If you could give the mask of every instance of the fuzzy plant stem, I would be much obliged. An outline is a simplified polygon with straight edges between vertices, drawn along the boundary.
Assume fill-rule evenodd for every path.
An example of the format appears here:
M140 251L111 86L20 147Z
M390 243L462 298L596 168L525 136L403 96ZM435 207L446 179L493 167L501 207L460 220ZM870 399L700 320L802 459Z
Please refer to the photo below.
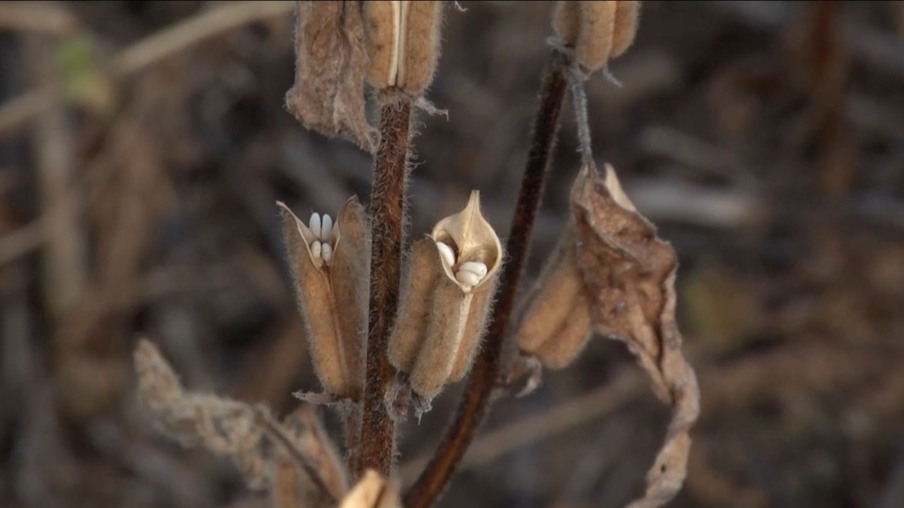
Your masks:
M482 350L475 364L462 400L452 423L434 456L411 489L405 494L404 505L408 508L427 508L436 500L450 479L486 413L489 399L497 379L503 342L514 306L518 286L526 261L533 227L543 192L548 168L553 154L563 100L567 87L567 81L564 74L565 58L560 52L554 51L544 77L540 95L540 104L534 121L530 149L506 248L508 259L501 272L499 293Z
M372 240L371 254L368 340L366 355L366 377L361 425L357 456L353 461L358 477L368 469L374 469L385 477L390 477L395 451L395 423L387 411L384 397L388 386L395 374L387 355L388 336L396 311L399 297L401 254L405 200L408 148L411 114L411 103L408 97L399 96L384 96L380 117L381 140L374 164L374 177L371 200Z

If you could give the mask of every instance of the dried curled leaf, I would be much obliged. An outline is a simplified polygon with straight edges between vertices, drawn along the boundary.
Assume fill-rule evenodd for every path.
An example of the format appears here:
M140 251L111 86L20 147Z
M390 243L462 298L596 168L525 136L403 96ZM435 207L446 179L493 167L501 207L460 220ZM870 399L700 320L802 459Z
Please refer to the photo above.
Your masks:
M647 476L645 495L630 506L658 506L667 502L679 491L684 480L690 443L689 430L699 413L699 391L695 374L681 352L682 337L676 322L675 311L676 298L674 286L678 258L669 244L658 238L655 227L638 213L621 188L613 168L607 165L605 180L593 167L585 165L580 172L571 194L571 204L577 231L576 256L590 307L592 321L596 330L624 341L650 379L653 390L660 399L672 406L672 418L664 444Z
M210 395L185 393L176 375L154 346L149 341L141 341L135 352L135 363L138 376L139 392L155 416L155 421L161 431L184 446L195 446L202 445L217 454L230 457L243 473L250 487L260 489L269 487L271 480L270 466L275 457L262 428L255 423L255 408L242 403Z
M150 410L160 431L187 447L200 445L217 454L228 457L236 463L251 488L264 489L275 487L282 491L274 493L278 498L288 495L283 489L290 484L296 497L326 501L338 498L344 490L345 483L344 474L329 444L323 442L323 436L316 433L309 420L302 420L286 426L275 421L266 409L211 395L186 392L172 369L152 343L143 339L138 345L134 354L139 394ZM296 474L289 476L286 463L293 463ZM307 476L300 478L299 473Z
M339 136L346 137L368 152L373 152L377 144L376 130L367 122L365 111L364 77L368 64L360 2L346 1L298 1L296 36L296 71L295 84L286 95L286 107L306 126L330 137Z
M318 414L316 406L302 404L285 418L282 424L293 443L304 456L308 458L313 469L317 471L327 491L337 498L343 493L348 491L348 480L344 466L339 454L329 437ZM305 483L310 483L310 479L304 474Z

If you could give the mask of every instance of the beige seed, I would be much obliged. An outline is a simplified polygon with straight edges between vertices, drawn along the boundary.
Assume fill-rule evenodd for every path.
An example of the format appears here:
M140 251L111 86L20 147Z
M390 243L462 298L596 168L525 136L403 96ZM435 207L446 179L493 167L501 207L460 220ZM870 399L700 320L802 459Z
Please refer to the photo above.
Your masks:
M480 281L480 277L476 274L469 271L461 270L456 273L456 279L464 285L466 286L465 290L467 291L474 286L476 286Z
M312 213L309 222L309 228L313 234L317 238L321 238L321 231L322 227L321 218L320 214L316 213Z
M462 271L467 271L477 275L478 278L483 278L487 273L487 268L484 263L480 262L469 261L462 264L459 269Z
M332 238L332 234L333 224L332 218L327 214L322 215L322 224L320 233L320 237L322 241L326 242L330 242Z
M446 265L451 268L455 263L455 256L453 251L451 247L446 244L442 242L437 242L436 246L443 261Z
M315 265L321 266L322 262L322 245L320 241L314 241L311 245L311 252L314 259Z

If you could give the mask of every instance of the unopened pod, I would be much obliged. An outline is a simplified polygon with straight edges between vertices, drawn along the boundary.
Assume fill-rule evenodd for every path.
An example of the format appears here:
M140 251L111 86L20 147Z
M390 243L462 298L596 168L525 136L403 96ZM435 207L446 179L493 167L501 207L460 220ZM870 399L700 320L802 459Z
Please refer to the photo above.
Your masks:
M443 2L432 0L428 1L368 1L363 3L367 51L370 58L370 64L367 75L370 85L378 89L396 87L413 96L421 95L433 79L440 51L439 34L443 11Z
M575 59L586 72L593 72L607 65L608 60L618 57L632 44L637 30L640 2L635 0L580 1L568 0L559 0L553 18L553 26L556 33L567 45L575 48Z
M535 357L546 367L556 369L564 367L571 363L581 351L591 336L591 325L588 300L585 295L580 272L576 263L575 250L576 237L574 225L569 223L557 247L546 263L540 276L528 296L526 305L521 312L515 337L520 351L524 354Z
M427 401L435 397L446 384L460 380L469 371L483 335L502 257L502 249L498 236L480 212L478 191L474 191L464 210L437 223L430 236L415 243L410 253L409 268L403 289L400 310L389 341L389 357L392 364L408 376L408 381L413 391Z
M353 197L346 202L340 210L334 223L330 215L313 213L307 225L301 220L283 203L277 203L284 218L284 234L300 312L305 323L314 369L325 391L337 397L359 399L362 390L364 371L363 362L367 323L369 261L367 243L366 215L360 203Z

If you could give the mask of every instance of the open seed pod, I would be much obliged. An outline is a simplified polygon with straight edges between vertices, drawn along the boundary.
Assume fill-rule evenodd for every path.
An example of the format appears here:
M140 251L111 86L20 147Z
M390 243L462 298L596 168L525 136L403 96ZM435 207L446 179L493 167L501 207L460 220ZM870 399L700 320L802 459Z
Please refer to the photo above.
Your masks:
M326 392L339 397L357 399L362 391L364 345L366 340L369 261L366 233L366 216L363 208L356 198L351 198L341 207L335 225L329 215L312 214L308 225L293 214L285 204L278 202L284 221L284 232L290 264L295 283L299 309L307 328L307 335L315 371Z
M428 401L437 395L444 385L461 379L469 370L483 334L503 254L498 236L479 211L479 193L474 191L464 210L437 223L430 237L415 243L412 249L409 272L403 290L399 315L389 342L389 357L394 366L407 375L412 389L422 398Z

